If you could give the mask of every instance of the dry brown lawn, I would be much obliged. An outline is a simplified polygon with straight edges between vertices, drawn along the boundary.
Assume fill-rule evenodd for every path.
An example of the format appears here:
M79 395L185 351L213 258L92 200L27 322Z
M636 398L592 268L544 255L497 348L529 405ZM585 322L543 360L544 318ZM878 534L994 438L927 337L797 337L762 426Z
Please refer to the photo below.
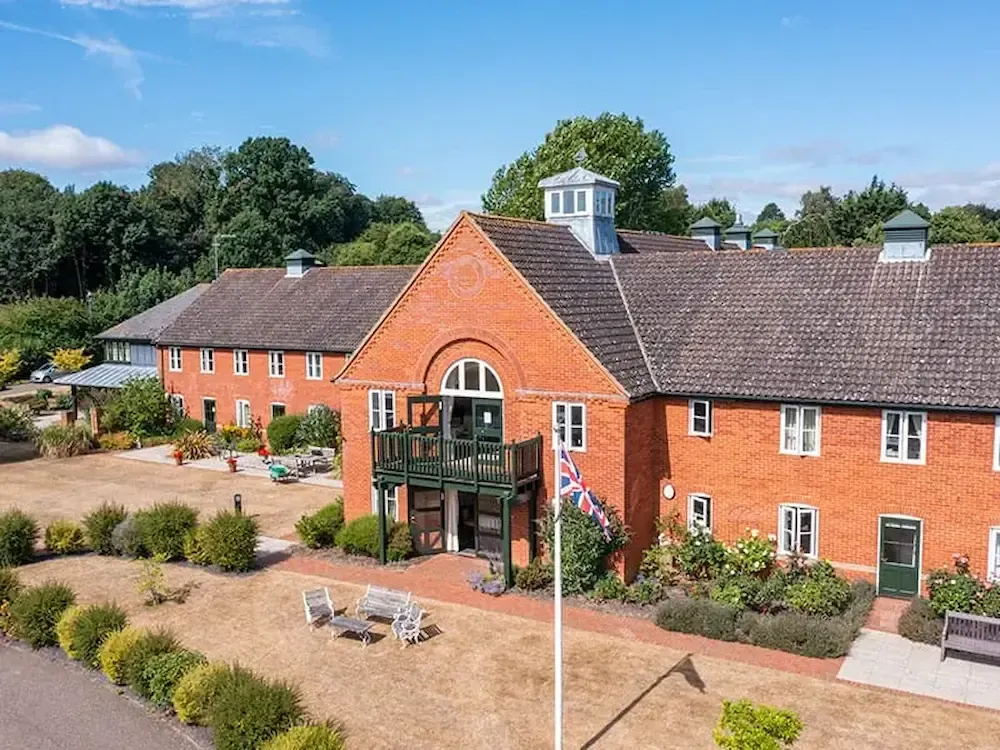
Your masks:
M365 648L345 637L334 641L325 630L310 631L304 624L300 591L329 582L277 569L242 577L228 577L179 566L168 566L168 581L175 586L192 579L200 584L185 604L145 608L134 588L136 563L89 556L40 562L22 569L22 577L30 583L55 578L72 584L82 602L115 599L127 609L133 622L144 626L167 625L181 635L184 642L216 659L237 660L267 674L295 681L302 686L308 708L315 716L337 718L346 724L352 748L551 748L551 630L547 624L450 604L423 602L441 633L417 646L403 650L388 637ZM907 695L878 691L698 656L686 661L684 653L643 643L569 629L566 634L566 746L576 748L713 748L711 733L723 700L745 697L797 710L807 726L798 748L884 748L997 748L1000 735L1000 714ZM361 592L356 585L330 584L336 607L352 606ZM389 627L380 623L376 632L387 635Z
M38 459L16 463L0 464L0 511L16 506L35 516L42 526L58 518L80 519L89 511L104 501L120 503L131 509L146 507L158 501L178 500L200 509L203 519L218 509L231 509L234 493L241 493L245 512L258 515L262 533L274 536L283 536L294 532L294 524L303 513L314 511L339 496L336 490L302 484L273 484L264 478L129 460L110 454L93 454L65 459Z

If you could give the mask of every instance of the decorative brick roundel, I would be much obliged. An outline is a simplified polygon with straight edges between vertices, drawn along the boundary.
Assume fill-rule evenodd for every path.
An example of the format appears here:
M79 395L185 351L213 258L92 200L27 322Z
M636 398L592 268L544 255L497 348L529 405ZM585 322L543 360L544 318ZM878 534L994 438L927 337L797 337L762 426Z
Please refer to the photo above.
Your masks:
M478 255L464 254L448 262L443 269L444 276L447 280L450 291L457 297L461 299L471 299L477 297L482 293L487 279L496 276L497 272Z

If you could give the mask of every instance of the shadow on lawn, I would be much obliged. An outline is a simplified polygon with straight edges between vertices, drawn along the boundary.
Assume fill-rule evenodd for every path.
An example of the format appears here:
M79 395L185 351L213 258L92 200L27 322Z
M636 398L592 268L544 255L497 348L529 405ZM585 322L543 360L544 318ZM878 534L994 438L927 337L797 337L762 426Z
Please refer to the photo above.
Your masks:
M592 747L620 721L632 711L641 701L664 681L673 674L679 674L683 676L688 685L704 694L706 685L698 673L691 659L692 654L688 653L661 675L657 678L620 711L602 728L581 746L581 750L587 750Z

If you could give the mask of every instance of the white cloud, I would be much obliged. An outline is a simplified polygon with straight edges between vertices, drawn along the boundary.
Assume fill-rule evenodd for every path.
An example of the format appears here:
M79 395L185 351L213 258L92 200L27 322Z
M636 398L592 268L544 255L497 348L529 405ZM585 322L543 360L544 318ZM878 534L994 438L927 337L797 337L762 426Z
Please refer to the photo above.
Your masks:
M178 9L190 11L198 11L216 8L228 8L242 6L277 6L290 4L291 0L61 0L61 5L72 6L82 6L102 10L137 9Z
M421 211L427 225L432 231L442 231L448 228L462 210L475 211L481 210L480 195L465 191L461 192L450 193L445 197L426 194L410 197Z
M42 130L31 131L21 134L12 134L0 131L0 162L6 162L12 165L27 165L76 171L83 171L131 167L139 164L140 156L104 138L87 135L77 128L66 125L56 125Z
M793 164L805 167L825 167L833 163L867 166L875 165L896 157L911 156L916 152L913 147L902 144L891 144L868 149L855 148L838 139L817 139L806 143L786 145L766 150L762 154L762 160L784 164Z
M417 170L415 166L409 165L402 165L398 170L398 174L403 177L410 177L416 174Z
M157 56L136 51L123 44L113 36L106 39L100 39L83 34L69 36L36 28L0 21L0 29L30 34L73 44L83 49L88 57L95 57L104 59L119 73L125 86L137 99L141 99L141 88L144 78L139 58L144 57L159 59Z
M993 203L1000 202L1000 162L992 162L976 168L928 171L908 173L899 176L896 181L910 193L911 197L926 202L931 208L939 208L946 205L963 204L969 202L982 202Z
M41 111L41 107L39 105L23 102L6 101L0 100L0 116L7 116L24 115Z

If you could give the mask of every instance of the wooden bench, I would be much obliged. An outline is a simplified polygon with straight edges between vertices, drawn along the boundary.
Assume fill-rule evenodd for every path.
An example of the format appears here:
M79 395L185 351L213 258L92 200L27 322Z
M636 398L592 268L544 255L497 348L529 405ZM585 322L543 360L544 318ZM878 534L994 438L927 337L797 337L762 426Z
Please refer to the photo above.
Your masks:
M993 657L1000 657L1000 619L948 611L946 615L941 641L941 660L945 660L947 649Z
M359 618L366 618L374 616L392 620L410 604L411 597L410 593L369 585L364 596L357 601L356 612Z

